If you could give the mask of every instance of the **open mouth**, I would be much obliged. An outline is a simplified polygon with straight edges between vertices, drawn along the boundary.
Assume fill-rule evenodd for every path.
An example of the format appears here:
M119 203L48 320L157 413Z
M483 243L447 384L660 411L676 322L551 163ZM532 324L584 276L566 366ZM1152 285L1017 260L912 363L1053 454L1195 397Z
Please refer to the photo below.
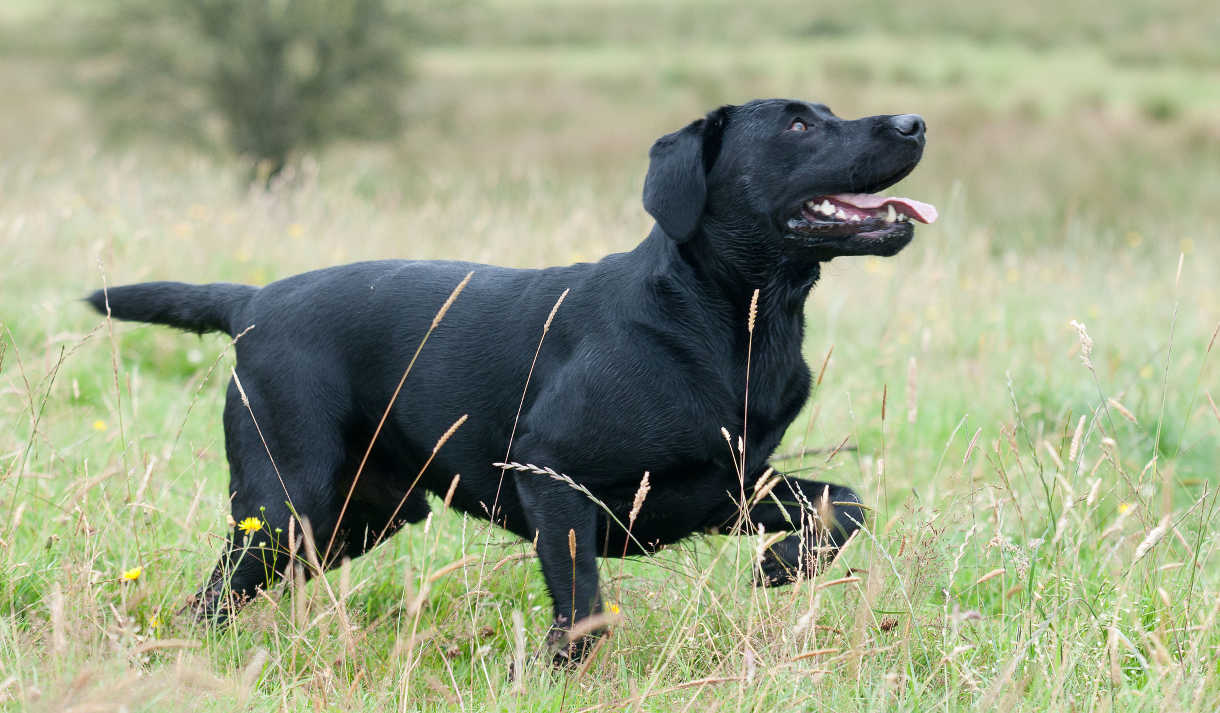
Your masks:
M890 197L866 193L841 193L814 197L804 202L796 215L787 221L788 236L810 247L834 244L842 253L891 254L904 247L913 235L912 222L931 224L939 215L934 205L903 197Z

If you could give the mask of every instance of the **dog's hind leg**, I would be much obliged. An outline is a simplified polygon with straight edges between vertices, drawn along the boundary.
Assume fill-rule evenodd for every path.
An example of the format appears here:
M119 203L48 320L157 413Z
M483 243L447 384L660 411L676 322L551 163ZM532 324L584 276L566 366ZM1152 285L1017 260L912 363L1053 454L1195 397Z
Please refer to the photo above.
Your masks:
M397 477L392 467L382 463L370 462L353 492L347 509L337 527L334 551L353 559L362 555L391 536L407 524L421 522L428 516L430 509L424 489L417 484L408 491L402 477ZM351 486L350 481L342 486L345 493Z
M338 428L307 409L307 405L285 401L279 393L275 402L262 398L256 380L247 376L242 379L249 406L234 383L230 384L224 415L227 455L230 468L231 515L234 523L217 565L193 604L199 619L222 624L241 606L285 573L290 552L294 552L307 575L322 558L337 516L335 478L344 456ZM306 528L313 537L304 537Z

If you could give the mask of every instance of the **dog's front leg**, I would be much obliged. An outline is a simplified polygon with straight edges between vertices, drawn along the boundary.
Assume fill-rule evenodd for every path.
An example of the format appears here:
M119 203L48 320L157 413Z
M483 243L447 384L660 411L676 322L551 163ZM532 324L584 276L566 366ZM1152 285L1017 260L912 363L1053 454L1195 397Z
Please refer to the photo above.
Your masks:
M597 509L595 504L585 495L564 482L542 475L516 473L516 488L529 525L536 537L536 548L546 585L553 601L554 623L548 638L556 664L577 663L591 647L596 633L571 639L568 632L572 624L601 611L596 554Z
M712 526L735 534L755 534L761 526L765 532L793 531L793 535L783 538L769 547L755 572L755 584L767 586L786 584L811 575L833 560L848 538L864 524L864 510L857 494L850 488L830 483L801 479L775 473L764 480L757 481L753 492L765 494L761 497L755 496L743 517L741 504L728 498L715 516Z
M864 513L859 496L850 488L833 484L790 477L776 474L780 478L768 497L761 498L750 510L750 521L764 526L769 533L779 530L795 530L797 534L784 538L770 546L755 571L755 585L772 586L786 584L801 578L811 576L834 559L849 537L865 524Z

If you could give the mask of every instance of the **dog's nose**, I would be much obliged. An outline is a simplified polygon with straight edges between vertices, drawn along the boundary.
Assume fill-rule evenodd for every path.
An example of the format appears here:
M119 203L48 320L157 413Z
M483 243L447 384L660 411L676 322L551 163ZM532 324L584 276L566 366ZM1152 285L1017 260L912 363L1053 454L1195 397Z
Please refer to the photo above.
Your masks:
M922 117L916 114L904 114L891 117L892 126L902 135L914 138L921 138L925 130L925 123Z

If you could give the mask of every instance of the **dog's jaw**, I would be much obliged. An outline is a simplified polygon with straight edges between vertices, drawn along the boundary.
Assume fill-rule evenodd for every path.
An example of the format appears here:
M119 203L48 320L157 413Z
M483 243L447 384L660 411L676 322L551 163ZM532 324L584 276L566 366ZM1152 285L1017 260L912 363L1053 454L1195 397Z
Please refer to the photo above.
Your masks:
M914 233L912 222L933 223L938 217L936 208L930 204L908 198L879 196L874 194L833 194L810 198L786 221L784 239L789 251L808 251L823 261L845 255L869 255L892 256L910 243Z

